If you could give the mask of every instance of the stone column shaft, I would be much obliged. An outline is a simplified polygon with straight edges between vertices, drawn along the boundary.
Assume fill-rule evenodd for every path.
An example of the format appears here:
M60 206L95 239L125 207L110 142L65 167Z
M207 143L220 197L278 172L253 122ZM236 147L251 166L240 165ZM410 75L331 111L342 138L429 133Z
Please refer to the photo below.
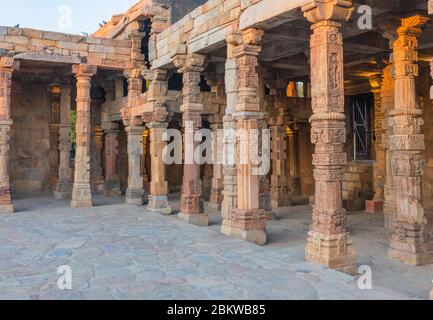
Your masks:
M91 132L90 109L91 102L90 93L92 76L96 74L96 67L83 64L82 65L73 65L73 72L76 78L77 92L77 99L76 97L77 107L76 136L76 142L77 146L76 150L75 167L71 206L75 208L86 207L92 207L92 196L90 182L90 146Z
M0 57L0 213L14 213L14 206L12 201L10 181L9 170L10 131L12 126L11 111L11 95L12 75L13 71L19 67L19 63L12 58L6 57Z
M150 130L150 144L151 166L151 179L150 186L149 203L147 209L154 212L157 212L168 215L173 212L168 200L168 183L166 179L166 173L163 155L163 149L167 146L167 142L163 140L163 136L168 127L168 122L152 122L147 124L147 126Z
M258 169L254 163L253 158L255 156L254 149L261 150L261 145L259 141L253 139L253 130L259 131L263 125L264 115L262 111L258 89L259 85L258 66L258 56L261 50L261 42L263 31L256 29L249 29L243 32L234 42L238 45L233 49L238 69L237 74L238 100L234 116L238 132L245 132L240 136L237 148L237 207L231 211L230 219L223 220L222 233L241 238L259 245L263 245L267 242L266 227L267 213L260 207L260 177Z
M204 214L202 194L202 182L200 176L200 166L193 158L194 151L200 142L194 141L194 133L202 127L202 120L201 115L203 111L203 107L199 84L201 79L200 74L204 69L205 56L194 54L189 55L182 55L176 56L174 62L176 66L183 75L183 102L181 109L183 116L183 127L185 130L184 138L185 159L181 203L181 210L179 217L187 222L201 226L208 226L208 214Z
M344 75L343 52L343 38L340 32L341 24L337 21L350 16L351 8L351 1L338 2L330 1L319 3L314 2L315 6L304 3L302 10L309 21L313 23L310 47L312 104L313 114L311 118L311 139L316 148L313 157L315 188L315 205L313 211L313 222L308 237L306 252L307 261L319 263L330 268L353 272L356 261L355 253L350 235L346 231L346 212L343 207L342 194L343 168L346 163L347 159L343 146L346 141L346 135L344 103ZM326 11L327 16L323 16Z
M218 210L221 210L221 205L223 198L223 165L214 161L213 168L212 187L211 191L210 202L210 206ZM221 137L217 136L220 129L221 131L223 127L222 123L211 124L212 136L212 148L214 155L213 159L217 159L221 158L217 155L222 151L218 146L222 144L217 140Z
M143 181L141 173L141 160L143 153L143 149L142 145L143 139L143 126L130 126L125 128L127 135L127 139L128 147L127 145L128 161L128 187L126 191L126 204L139 206L143 205L144 190L143 187Z
M105 144L104 154L105 160L105 174L104 191L107 196L121 196L120 181L117 170L118 148L118 136L119 132L118 125L114 123L110 122L111 123L103 123Z
M382 143L385 150L385 170L384 193L384 200L383 209L385 221L385 227L389 228L393 228L393 219L397 211L397 200L394 179L391 167L392 151L389 147L389 137L392 132L392 128L389 124L390 113L394 108L394 80L392 76L392 69L395 67L391 64L384 69L381 90L381 102L385 117L383 124L383 134Z
M223 184L224 188L223 193L223 198L221 206L221 215L224 220L231 220L231 213L234 208L237 208L237 179L236 156L237 145L236 136L236 122L233 116L236 110L236 106L238 102L238 96L237 75L238 69L237 64L237 60L234 54L234 49L239 43L241 35L235 33L228 36L226 40L227 42L227 58L225 68L225 84L227 104L224 117L223 118L224 140L223 169Z
M286 130L288 149L288 168L287 172L289 176L288 182L291 195L302 195L301 188L300 174L299 159L299 131L296 127L296 123L291 128L286 126Z
M71 87L68 85L62 85L60 95L60 116L59 139L59 155L58 178L56 188L53 196L57 199L64 199L71 196L72 188L72 171L70 165L71 140L70 138L71 126L70 122L71 102Z
M286 149L287 147L285 127L280 122L280 125L274 125L270 126L271 140L271 158L272 164L271 187L271 202L273 208L286 207L291 205L291 196L288 182L287 157Z
M143 134L144 128L142 120L132 114L132 109L135 102L135 99L141 95L142 86L142 82L140 70L136 69L131 70L126 70L124 74L128 80L128 107L122 111L122 117L126 127L125 130L127 135L128 171L128 186L126 192L126 204L141 206L144 202L145 192L143 182L141 163L143 154Z
M393 50L395 62L395 109L390 112L389 124L393 128L390 137L390 149L393 153L391 165L396 185L397 195L397 212L394 222L394 233L390 242L389 257L410 265L420 265L433 263L433 240L430 234L429 225L425 216L422 195L422 180L425 164L425 139L422 130L423 123L422 111L417 104L416 97L415 79L418 75L418 55L417 51L418 43L417 37L421 32L421 28L429 19L419 16L414 16L402 20L402 25L397 31L398 37L393 46Z

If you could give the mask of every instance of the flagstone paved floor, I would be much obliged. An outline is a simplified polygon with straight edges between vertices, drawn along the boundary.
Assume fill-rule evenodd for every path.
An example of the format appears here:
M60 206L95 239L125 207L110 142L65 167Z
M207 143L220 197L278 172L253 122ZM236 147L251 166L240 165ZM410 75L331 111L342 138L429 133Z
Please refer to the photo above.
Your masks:
M96 197L96 207L88 209L70 209L67 201L56 201L47 195L21 197L15 202L18 213L0 216L0 299L250 299L426 299L432 287L433 266L408 267L386 259L386 249L389 232L382 227L384 221L379 217L358 213L349 216L349 229L352 233L357 251L359 263L371 266L373 270L373 290L360 290L354 277L305 262L303 250L311 216L309 206L298 206L276 210L278 219L270 222L268 227L269 245L261 247L219 234L220 216L215 212L209 209L212 226L206 228L189 225L172 216L167 216L146 212L144 208L122 205L123 199ZM63 265L71 266L72 273L72 290L66 291L59 290L57 286L57 268ZM173 206L178 208L178 201L173 201Z

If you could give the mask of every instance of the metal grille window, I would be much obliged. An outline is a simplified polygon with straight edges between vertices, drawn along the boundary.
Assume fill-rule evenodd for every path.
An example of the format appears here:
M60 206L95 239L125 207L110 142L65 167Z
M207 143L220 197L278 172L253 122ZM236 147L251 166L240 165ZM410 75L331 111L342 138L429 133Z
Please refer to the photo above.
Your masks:
M369 158L370 154L370 150L369 113L369 97L365 95L361 95L359 96L355 96L353 102L353 115L354 143L354 160L365 160Z

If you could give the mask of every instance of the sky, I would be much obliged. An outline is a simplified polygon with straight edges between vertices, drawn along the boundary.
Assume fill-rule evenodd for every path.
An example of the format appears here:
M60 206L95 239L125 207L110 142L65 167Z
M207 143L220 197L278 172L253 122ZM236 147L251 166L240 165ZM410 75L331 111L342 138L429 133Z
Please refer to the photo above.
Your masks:
M99 23L103 21L109 21L112 15L124 12L139 0L1 0L0 21L0 26L13 26L18 24L23 28L28 28L53 31L66 33L79 34L85 32L90 34L99 28Z

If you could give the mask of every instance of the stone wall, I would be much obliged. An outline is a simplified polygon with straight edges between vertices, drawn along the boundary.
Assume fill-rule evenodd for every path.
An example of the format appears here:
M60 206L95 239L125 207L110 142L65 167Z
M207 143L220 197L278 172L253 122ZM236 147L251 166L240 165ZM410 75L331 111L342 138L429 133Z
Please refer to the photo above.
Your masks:
M204 4L208 0L155 0L154 3L156 3L166 5L170 7L171 11L171 23L174 23L178 21L188 13L200 5Z
M50 133L49 124L51 115L50 96L46 85L35 82L27 83L22 83L13 81L11 113L13 121L11 134L10 165L12 192L17 193L39 192L50 190L50 166L49 155Z
M372 162L349 162L345 168L343 186L343 204L345 209L349 211L360 211L365 209L365 201L372 199L374 195L372 178L373 176L373 167Z

